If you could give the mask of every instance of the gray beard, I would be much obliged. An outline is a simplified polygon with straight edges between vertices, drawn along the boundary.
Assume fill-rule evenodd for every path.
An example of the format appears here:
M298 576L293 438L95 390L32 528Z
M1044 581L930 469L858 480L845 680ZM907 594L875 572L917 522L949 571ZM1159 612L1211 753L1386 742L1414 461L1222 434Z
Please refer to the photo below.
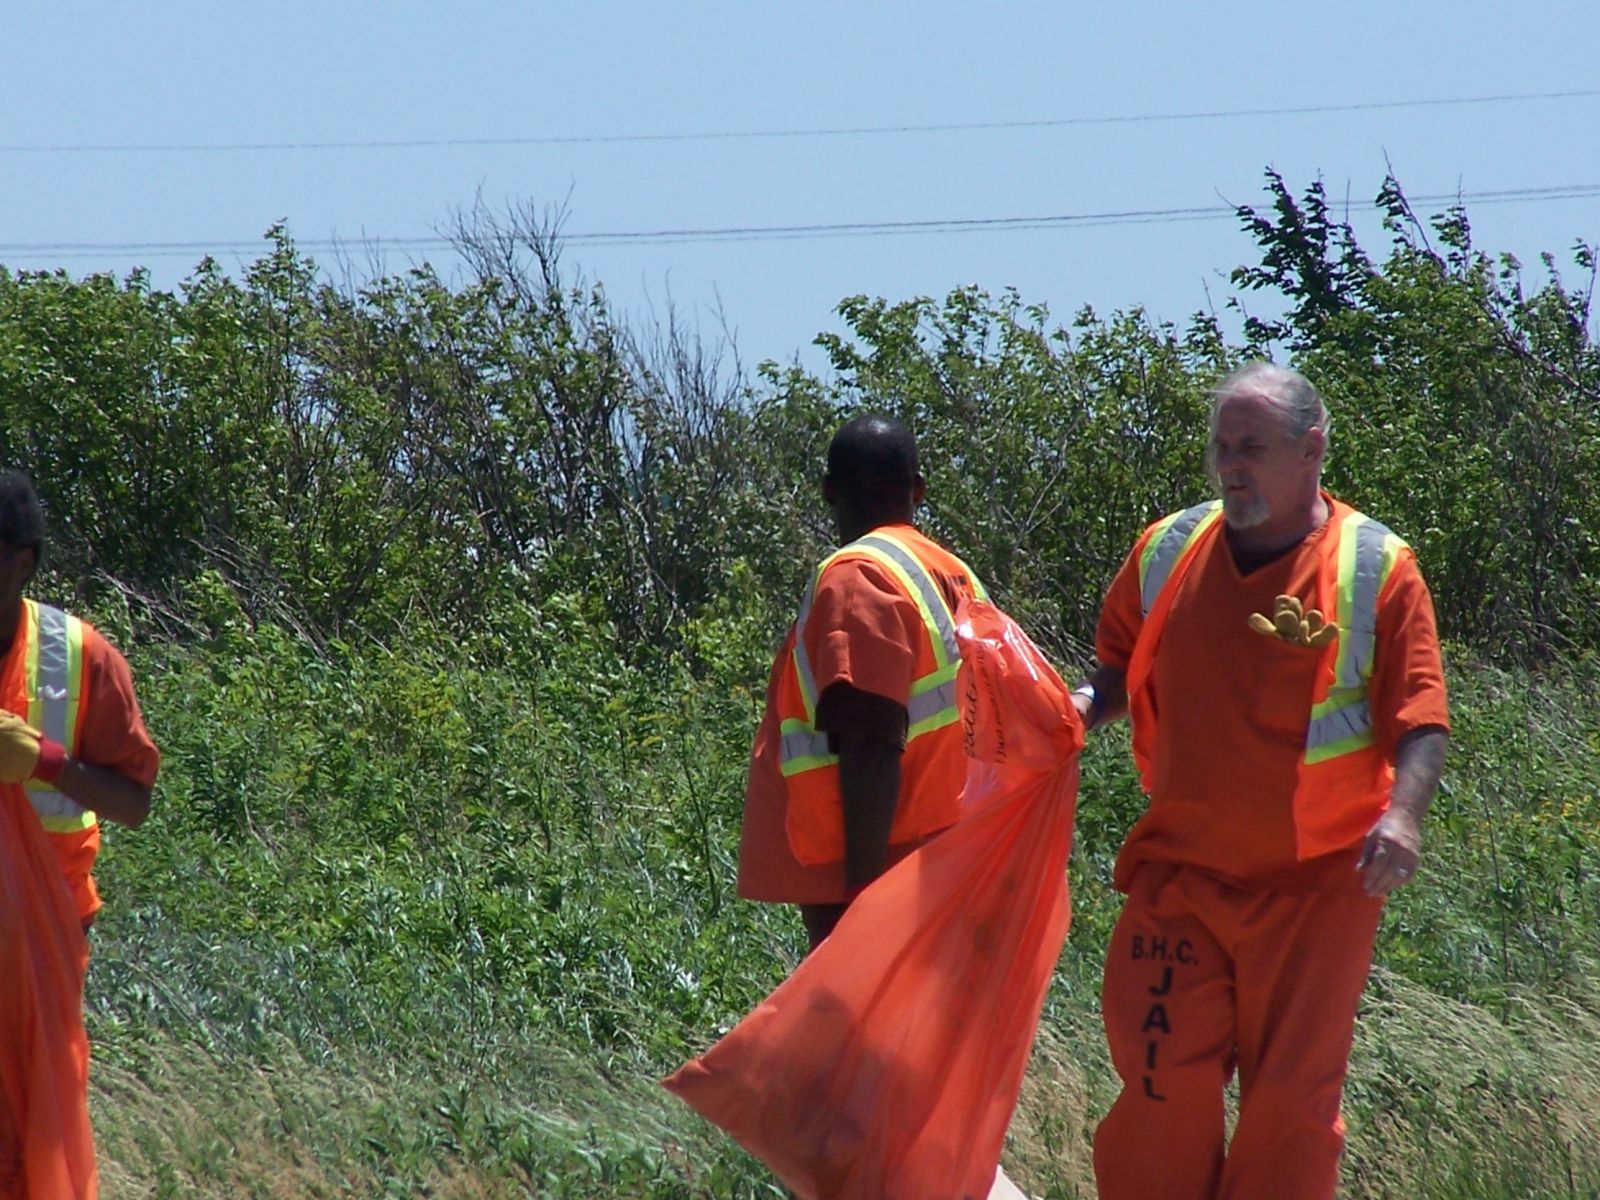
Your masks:
M1246 502L1232 501L1223 497L1223 515L1228 526L1236 530L1246 530L1257 527L1264 523L1270 515L1267 504L1258 496Z

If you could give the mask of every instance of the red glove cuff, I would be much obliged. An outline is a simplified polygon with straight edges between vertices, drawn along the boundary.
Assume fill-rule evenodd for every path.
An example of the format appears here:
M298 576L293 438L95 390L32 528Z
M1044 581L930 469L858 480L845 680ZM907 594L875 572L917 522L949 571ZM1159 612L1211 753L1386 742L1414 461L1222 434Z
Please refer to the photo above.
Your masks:
M32 777L51 783L56 781L64 768L67 758L65 748L61 743L41 735L39 739L39 758Z

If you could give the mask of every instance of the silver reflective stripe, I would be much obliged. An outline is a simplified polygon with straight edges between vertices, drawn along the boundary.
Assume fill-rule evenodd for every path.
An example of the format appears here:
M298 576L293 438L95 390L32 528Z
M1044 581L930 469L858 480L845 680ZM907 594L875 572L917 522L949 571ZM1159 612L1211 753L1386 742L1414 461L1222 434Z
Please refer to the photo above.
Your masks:
M804 643L803 633L811 610L821 573L820 568L806 592L794 625L794 657L801 690L810 717L814 717L813 709L817 699L815 680Z
M784 734L781 739L780 762L788 762L800 758L829 755L828 734L821 732L798 731Z
M28 798L35 812L41 819L60 818L78 818L86 811L64 794L46 785L41 787L31 786L26 789Z
M813 709L817 699L815 681L801 635L804 625L804 613L796 625L794 654L800 684L808 709Z
M906 573L916 587L928 612L932 617L949 662L959 658L959 648L949 608L941 592L925 567L896 540L881 534L868 534L855 544L869 546L886 554Z
M74 744L68 734L69 708L77 699L70 687L71 664L69 618L62 610L43 604L35 604L36 674L29 687L37 699L39 728L43 735L65 746ZM25 789L31 804L40 819L81 819L86 810L60 791L39 781L29 781Z
M1367 734L1371 729L1371 716L1369 703L1364 699L1358 702L1332 711L1312 719L1307 727L1306 748L1308 752L1355 736Z
M929 569L904 545L886 533L872 533L854 541L824 561L803 598L794 629L794 659L798 683L806 706L805 725L814 721L818 697L815 679L803 637L822 575L832 561L854 547L887 558L911 584L920 609L932 623L930 633L940 665L935 671L914 682L912 687L945 673L961 657L952 611ZM804 759L823 766L818 760L833 761L826 734L785 721L790 730L780 735L780 761L786 774L808 768L800 765ZM954 677L909 696L907 704L908 730L914 731L919 724L931 722L956 708L957 692ZM982 585L967 569L974 593L982 596Z
M1184 511L1165 532L1152 557L1141 588L1142 615L1147 617L1169 576L1183 548L1202 520L1219 506L1216 501L1209 501L1192 507Z
M929 690L910 697L907 704L908 725L914 727L919 723L955 706L957 702L957 691L956 680L950 679Z
M1343 637L1337 673L1337 685L1344 688L1358 688L1371 674L1376 638L1378 596L1382 585L1386 543L1392 534L1384 525L1370 519L1357 523L1354 533L1356 544L1353 571L1351 612L1342 615Z
M58 609L40 603L37 608L37 692L40 702L40 729L43 734L63 745L67 744L67 712L69 692L69 655L67 615Z
M814 675L805 646L803 634L813 603L822 572L832 560L853 546L867 546L887 556L906 573L916 588L923 603L934 622L937 635L946 655L946 661L953 662L959 658L959 647L950 610L935 582L921 562L897 541L884 534L869 534L837 552L822 564L806 593L796 620L794 656L800 686L808 707L814 707L818 697Z

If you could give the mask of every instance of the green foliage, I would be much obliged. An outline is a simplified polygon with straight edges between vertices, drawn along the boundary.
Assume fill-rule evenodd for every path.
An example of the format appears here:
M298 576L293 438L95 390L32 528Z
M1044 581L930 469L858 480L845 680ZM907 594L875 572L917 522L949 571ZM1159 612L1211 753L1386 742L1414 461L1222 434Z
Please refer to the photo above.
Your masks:
M833 361L842 407L887 410L904 419L916 431L929 481L927 521L931 529L966 557L1003 603L1022 616L1046 643L1078 658L1093 626L1101 591L1144 524L1184 504L1203 488L1200 459L1206 383L1227 359L1215 327L1199 322L1187 337L1150 325L1139 312L1103 320L1085 309L1068 329L1050 329L1048 313L1008 292L997 300L972 287L953 293L941 307L925 299L894 305L855 296L840 305L854 340L827 334L819 339Z
M35 475L53 524L41 595L85 612L128 650L164 761L154 818L136 833L108 830L88 1003L107 1177L131 1194L751 1197L780 1195L766 1174L652 1086L654 1078L712 1040L792 968L803 940L794 915L731 896L745 762L771 655L832 532L816 487L828 437L864 408L897 412L917 431L931 488L923 517L1066 664L1086 663L1101 593L1143 526L1202 495L1207 388L1241 358L1284 348L1336 409L1329 484L1417 546L1448 637L1456 742L1422 877L1390 906L1351 1083L1351 1195L1568 1195L1595 1189L1596 930L1600 928L1600 676L1592 648L1600 638L1600 372L1590 326L1595 253L1580 244L1571 288L1547 258L1542 284L1475 249L1460 208L1419 221L1392 180L1380 196L1393 244L1381 262L1366 254L1315 183L1299 198L1269 174L1269 211L1240 210L1262 259L1234 279L1282 298L1281 320L1248 319L1242 347L1201 316L1184 329L1084 309L1064 328L1013 293L962 289L942 300L845 299L824 375L764 362L749 381L672 320L646 337L619 326L601 288L564 273L551 227L524 213L462 222L470 279L450 285L427 266L339 291L278 227L242 280L204 262L175 294L126 278L0 273L0 460ZM1118 845L1144 804L1121 733L1086 752L1072 878L1075 918L1007 1159L1038 1195L1088 1195L1087 1136L1113 1087L1096 1021L1099 963L1120 903L1109 882ZM150 1120L180 1101L187 1124ZM1388 1183L1373 1163L1412 1163Z
M465 222L459 236L475 277L453 288L424 266L344 294L325 284L280 227L241 282L205 262L177 295L153 291L139 272L123 280L0 272L0 457L37 475L53 521L57 587L85 604L120 595L142 625L188 633L187 583L209 570L234 590L248 619L277 621L314 640L392 639L422 615L465 637L563 593L600 605L633 662L683 649L682 633L721 596L736 562L755 574L770 624L783 624L831 534L815 492L825 441L843 417L867 407L901 414L918 434L931 484L926 518L1061 655L1084 658L1102 589L1141 527L1207 491L1200 461L1208 387L1239 358L1285 343L1335 408L1329 485L1413 541L1432 580L1444 631L1498 662L1530 662L1594 644L1600 632L1600 517L1588 481L1600 473L1600 364L1589 327L1596 255L1581 243L1573 257L1586 278L1569 288L1547 257L1545 282L1529 291L1519 264L1475 250L1463 208L1419 220L1392 179L1378 197L1394 244L1379 265L1331 213L1320 182L1297 201L1280 175L1268 173L1271 211L1239 210L1263 260L1234 274L1240 287L1279 292L1289 306L1281 321L1247 320L1248 346L1227 347L1214 320L1197 317L1185 332L1130 313L1079 313L1065 329L1016 295L961 288L943 302L846 299L839 308L848 332L821 335L831 377L763 363L753 389L674 320L644 339L617 326L601 289L563 275L555 236L527 215Z
M111 828L100 872L109 905L96 931L89 993L101 1136L114 1161L140 1179L160 1178L215 1194L777 1196L763 1171L712 1134L650 1081L705 1045L793 968L804 938L791 912L731 901L744 756L761 697L750 687L761 607L735 587L697 632L702 672L631 666L615 652L614 632L569 598L528 622L528 646L515 667L484 653L414 638L407 653L335 645L323 650L270 628L223 622L225 643L142 647L133 656L152 727L166 749L162 793L155 816L135 834ZM1431 1197L1563 1194L1553 1188L1569 1157L1576 1180L1600 1170L1583 1154L1600 1085L1589 1050L1600 1018L1593 931L1600 927L1600 727L1593 676L1550 678L1536 694L1515 677L1451 654L1458 725L1449 790L1432 825L1424 874L1390 908L1379 950L1383 970L1365 1016L1350 1089L1352 1195L1394 1195L1371 1164L1414 1160L1406 1193ZM1087 1196L1088 1136L1113 1084L1097 1024L1098 977L1105 944L1120 903L1108 884L1117 846L1142 805L1123 736L1096 739L1083 764L1083 798L1073 865L1074 928L1046 1009L1046 1026L1007 1159L1038 1194ZM148 1095L178 1095L194 1109L193 1137L147 1122ZM286 1194L254 1182L294 1164L302 1185ZM1484 1163L1480 1192L1464 1183L1469 1161ZM341 1163L345 1181L307 1163Z
M1280 289L1296 304L1282 323L1251 323L1254 337L1290 342L1299 364L1327 395L1335 418L1328 481L1333 491L1371 510L1416 546L1432 585L1443 629L1496 660L1527 663L1592 646L1600 636L1600 538L1592 481L1600 470L1600 358L1589 327L1596 265L1593 250L1580 242L1573 257L1586 279L1570 290L1546 255L1547 281L1529 294L1519 264L1507 255L1498 261L1473 247L1465 209L1457 205L1424 224L1411 210L1398 183L1390 178L1378 198L1394 245L1381 269L1365 260L1348 225L1331 218L1318 183L1297 207L1280 177L1269 173L1277 220L1244 211L1267 265L1234 273L1239 284Z

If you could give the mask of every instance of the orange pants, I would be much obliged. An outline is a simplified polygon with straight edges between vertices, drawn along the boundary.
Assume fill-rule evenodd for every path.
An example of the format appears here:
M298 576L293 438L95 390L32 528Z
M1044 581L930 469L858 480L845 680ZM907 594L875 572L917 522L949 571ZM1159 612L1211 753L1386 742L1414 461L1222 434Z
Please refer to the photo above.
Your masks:
M1138 870L1108 950L1102 1001L1103 1020L1123 1091L1095 1134L1094 1162L1100 1200L1316 1200L1334 1195L1345 1132L1339 1109L1356 1010L1368 971L1382 902L1354 893L1292 893L1239 889L1194 868L1148 863ZM1231 1145L1225 1146L1223 1089L1237 1066L1241 1108Z

